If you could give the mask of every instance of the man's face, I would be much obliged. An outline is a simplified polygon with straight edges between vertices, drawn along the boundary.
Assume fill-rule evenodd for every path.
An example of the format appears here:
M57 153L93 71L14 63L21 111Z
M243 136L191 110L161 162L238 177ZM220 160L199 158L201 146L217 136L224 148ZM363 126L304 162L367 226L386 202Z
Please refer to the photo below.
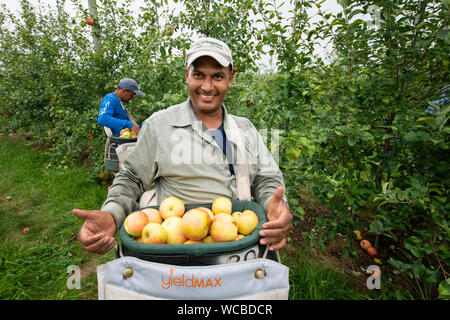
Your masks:
M125 103L133 99L135 95L135 93L133 91L121 88L119 91L120 91L119 95L118 95L121 101L123 101Z
M214 59L208 56L204 56L195 60L192 65L193 67L186 70L186 80L188 87L191 100L195 111L204 114L210 114L215 112L220 109L225 98L228 88L231 88L232 84L233 74L228 67L224 67L221 65Z

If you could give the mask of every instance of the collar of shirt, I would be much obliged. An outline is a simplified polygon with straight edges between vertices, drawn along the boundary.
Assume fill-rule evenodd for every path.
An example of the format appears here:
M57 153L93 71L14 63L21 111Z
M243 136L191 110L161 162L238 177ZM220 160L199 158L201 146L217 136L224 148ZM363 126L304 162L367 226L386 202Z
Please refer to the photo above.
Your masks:
M204 134L208 131L205 125L196 117L191 105L191 101L189 97L185 102L183 106L170 122L171 125L175 127L183 127L191 125L194 131L200 136L205 139L210 143L215 144L215 142L211 134ZM222 104L223 109L224 113L223 123L223 127L227 137L227 140L237 146L237 140L240 133L233 130L230 126L228 119L231 115L229 115L226 108L224 104Z

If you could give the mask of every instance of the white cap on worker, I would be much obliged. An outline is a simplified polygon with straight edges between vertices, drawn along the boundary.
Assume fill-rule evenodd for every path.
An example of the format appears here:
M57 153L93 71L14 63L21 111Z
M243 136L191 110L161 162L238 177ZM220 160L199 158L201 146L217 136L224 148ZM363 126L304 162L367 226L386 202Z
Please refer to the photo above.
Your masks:
M227 44L217 39L209 37L205 37L198 40L192 44L186 55L186 67L188 67L198 58L202 56L209 56L213 58L217 61L223 66L226 67L230 65L233 66L233 62L232 55L231 51Z

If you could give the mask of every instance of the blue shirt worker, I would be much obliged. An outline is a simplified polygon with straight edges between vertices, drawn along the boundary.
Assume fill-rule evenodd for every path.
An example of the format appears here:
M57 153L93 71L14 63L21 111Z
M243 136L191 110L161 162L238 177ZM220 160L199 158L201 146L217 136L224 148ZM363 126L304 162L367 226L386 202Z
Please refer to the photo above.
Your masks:
M133 121L134 120L125 108L123 104L133 99L136 94L143 96L146 96L143 92L139 90L138 84L134 79L128 78L124 78L119 81L117 89L113 92L106 95L101 101L99 113L97 119L98 124L111 129L113 135L120 135L120 131L125 128L131 129L133 135L136 136L140 133L140 126Z

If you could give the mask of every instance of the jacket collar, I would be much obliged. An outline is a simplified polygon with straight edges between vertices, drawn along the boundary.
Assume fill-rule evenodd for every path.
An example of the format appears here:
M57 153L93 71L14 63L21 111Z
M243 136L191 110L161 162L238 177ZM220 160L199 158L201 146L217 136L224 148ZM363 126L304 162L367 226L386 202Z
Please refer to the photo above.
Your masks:
M192 103L189 97L187 100L179 105L180 106L174 114L174 117L169 121L170 125L177 127L184 127L190 125L195 127L195 123L200 121L195 115L193 110ZM224 125L224 129L227 124L228 113L226 108L224 104L222 104L223 109L224 113L224 119L223 121Z
M191 99L189 97L185 102L181 103L174 114L174 116L169 122L171 126L178 127L185 127L190 125L197 134L207 140L211 143L215 143L212 135L206 134L207 130L206 126L196 117L192 107ZM223 124L225 132L227 136L228 141L232 142L233 144L237 144L238 137L235 135L240 135L241 133L234 130L230 125L228 118L230 117L224 104L222 104L224 115Z

